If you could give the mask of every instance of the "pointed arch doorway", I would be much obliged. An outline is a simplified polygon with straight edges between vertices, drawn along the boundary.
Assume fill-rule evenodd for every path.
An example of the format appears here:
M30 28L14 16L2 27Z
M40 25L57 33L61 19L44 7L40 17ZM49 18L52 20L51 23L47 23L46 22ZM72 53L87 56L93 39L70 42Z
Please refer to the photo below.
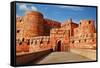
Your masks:
M57 46L56 51L61 51L61 41L60 39L57 43Z

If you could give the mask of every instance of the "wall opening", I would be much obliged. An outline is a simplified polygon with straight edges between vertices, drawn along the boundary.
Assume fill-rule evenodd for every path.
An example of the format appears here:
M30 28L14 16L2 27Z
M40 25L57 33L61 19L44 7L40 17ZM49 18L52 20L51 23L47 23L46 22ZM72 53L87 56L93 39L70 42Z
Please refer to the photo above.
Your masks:
M57 44L57 51L61 51L61 41L58 41Z

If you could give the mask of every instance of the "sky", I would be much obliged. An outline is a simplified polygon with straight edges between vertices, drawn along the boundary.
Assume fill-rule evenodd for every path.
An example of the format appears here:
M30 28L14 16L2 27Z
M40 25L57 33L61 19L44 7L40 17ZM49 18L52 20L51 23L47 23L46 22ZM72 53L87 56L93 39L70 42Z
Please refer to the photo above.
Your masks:
M72 18L72 19L75 23L79 23L80 21L80 20L84 19L88 19L86 20L90 19L94 20L96 23L96 8L94 7L84 7L80 6L82 7L78 6L70 6L66 5L68 6L62 5L54 5L40 4L25 3L17 3L16 6L16 15L19 16L23 16L26 11L36 11L41 12L44 16L44 18L51 19L56 21L61 22L61 23L70 18Z

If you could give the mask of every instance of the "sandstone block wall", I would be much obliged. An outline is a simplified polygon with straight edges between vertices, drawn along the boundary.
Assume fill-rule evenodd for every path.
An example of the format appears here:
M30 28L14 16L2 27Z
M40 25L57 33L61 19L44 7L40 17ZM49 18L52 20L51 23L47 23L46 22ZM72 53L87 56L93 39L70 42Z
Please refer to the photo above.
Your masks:
M56 51L60 50L61 51L69 51L69 39L70 35L69 37L69 31L65 29L59 28L55 28L51 30L50 33L50 40L52 44L53 50ZM59 43L58 42L60 42L60 46ZM60 49L59 50L59 48L60 48Z
M26 12L24 16L20 17L17 17L16 20L16 51L19 52L36 52L45 50L52 49L55 51L59 50L62 51L70 51L70 48L81 48L96 49L96 31L95 27L94 22L93 20L82 20L81 19L80 24L77 24L72 21L72 19L69 19L62 23L52 20L48 19L44 19L43 15L39 12L33 11L31 11Z
M70 36L73 36L74 34L74 28L77 28L78 26L79 25L75 23L71 20L73 19L69 19L65 21L61 24L61 28L66 29L70 31Z
M96 48L96 35L95 31L96 33L95 29L96 31L95 27L94 22L93 20L81 20L79 26L80 27L75 28L74 31L74 36L70 39L71 43L70 44L73 48L73 46L77 48L86 48L89 49L87 48L94 49Z
M23 19L25 20L23 20L24 24L24 36L25 38L29 37L42 36L44 31L43 28L43 15L41 13L37 12L26 12L26 13Z
M43 41L45 38L45 40L47 39L49 40L49 37L47 36L50 36L50 29L57 27L60 27L60 23L52 20L46 19L44 19L42 14L39 12L33 11L29 11L27 12L26 12L24 16L20 17L17 17L16 20L16 29L17 27L16 32L16 42L17 42L16 46L17 44L16 48L17 52L21 52L24 51L22 52L29 51L38 51L46 49L50 48L49 49L51 48L50 44L47 44L51 42L50 41ZM35 42L31 40L35 39ZM38 44L32 44L36 42ZM24 46L23 44L24 42ZM26 47L26 51L25 49Z

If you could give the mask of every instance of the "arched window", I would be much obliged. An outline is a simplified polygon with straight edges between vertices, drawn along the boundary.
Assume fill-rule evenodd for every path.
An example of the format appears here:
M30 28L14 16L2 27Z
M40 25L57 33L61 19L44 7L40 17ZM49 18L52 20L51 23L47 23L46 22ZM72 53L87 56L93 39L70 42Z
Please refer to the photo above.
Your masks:
M19 45L22 45L22 42L20 42Z
M81 26L81 21L80 24Z
M20 39L17 39L16 42L19 43L20 43Z
M43 44L43 41L41 39L40 44Z
M89 21L89 25L91 22L92 21Z
M27 45L30 45L30 39L27 40Z
M33 40L31 40L31 44L33 44Z
M71 42L74 43L74 41Z
M81 42L79 39L79 44Z
M86 42L86 38L84 41Z
M22 38L22 43L24 40L24 38Z
M91 41L94 42L94 39Z
M46 43L49 44L51 42L49 41Z
M88 37L88 34L86 34L86 37Z
M17 33L21 32L19 31L21 30L17 30Z
M37 44L37 40L36 39L35 44Z

